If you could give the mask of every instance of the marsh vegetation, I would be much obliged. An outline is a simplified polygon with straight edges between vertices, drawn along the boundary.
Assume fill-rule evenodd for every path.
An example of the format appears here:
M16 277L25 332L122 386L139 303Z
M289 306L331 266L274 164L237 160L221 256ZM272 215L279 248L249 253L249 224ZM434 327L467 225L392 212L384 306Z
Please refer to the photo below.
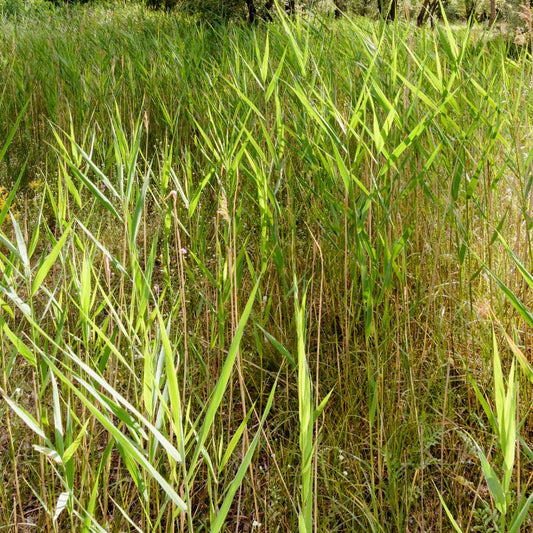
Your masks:
M528 510L532 492L532 266L533 104L531 50L476 27L453 29L446 21L432 29L353 18L340 20L280 16L270 24L209 25L180 14L150 12L137 5L44 10L39 17L4 18L0 43L0 396L0 531L331 531L526 531L533 526Z

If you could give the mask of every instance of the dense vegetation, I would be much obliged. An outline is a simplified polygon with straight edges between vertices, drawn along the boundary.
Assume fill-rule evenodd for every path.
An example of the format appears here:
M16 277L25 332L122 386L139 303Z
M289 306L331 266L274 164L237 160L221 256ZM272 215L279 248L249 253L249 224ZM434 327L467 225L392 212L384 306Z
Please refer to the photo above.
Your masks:
M528 511L532 492L532 278L533 93L530 48L479 28L451 28L445 19L433 29L397 22L289 18L279 11L275 22L263 25L207 25L181 13L161 13L130 5L111 9L100 6L47 9L4 17L0 45L0 396L0 531L451 531L525 531L533 527Z
M378 18L391 22L398 19L408 19L420 26L428 22L443 21L443 12L446 19L452 22L464 21L487 22L491 25L496 21L514 26L520 25L520 11L522 6L533 7L532 0L401 0L314 0L121 0L121 4L126 5L141 1L149 9L171 11L192 14L205 21L216 22L231 20L246 20L250 23L261 21L272 21L280 8L290 16L296 13L330 15L340 18L345 15ZM0 0L0 13L11 16L23 13L33 13L48 9L52 6L107 3L108 6L117 6L117 0Z

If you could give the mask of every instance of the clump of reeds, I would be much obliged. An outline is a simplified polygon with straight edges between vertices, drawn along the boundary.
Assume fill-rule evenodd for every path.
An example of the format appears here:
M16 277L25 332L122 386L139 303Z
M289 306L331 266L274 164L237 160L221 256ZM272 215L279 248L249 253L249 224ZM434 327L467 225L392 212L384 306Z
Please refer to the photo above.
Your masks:
M66 10L7 28L0 45L0 174L5 192L0 207L0 381L1 465L8 481L0 485L0 522L15 530L29 523L41 531L312 531L449 531L449 518L462 530L532 525L524 511L531 501L531 375L527 352L531 342L531 126L530 57L527 50L509 59L504 41L471 39L468 29L454 30L446 23L430 30L356 20L337 22L284 17L264 27L208 26L170 14L150 14L135 6Z

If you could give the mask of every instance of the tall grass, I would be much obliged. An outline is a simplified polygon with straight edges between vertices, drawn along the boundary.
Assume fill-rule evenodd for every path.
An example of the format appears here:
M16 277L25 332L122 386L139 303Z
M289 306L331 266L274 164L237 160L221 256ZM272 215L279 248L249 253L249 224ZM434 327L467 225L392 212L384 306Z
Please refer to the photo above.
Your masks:
M4 483L0 485L0 524L12 531L209 531L262 529L266 531L450 531L450 517L462 531L486 531L513 523L531 494L531 295L531 132L530 51L512 51L502 38L439 26L434 31L358 20L337 22L283 18L265 27L208 26L174 15L155 14L131 7L76 9L4 23L0 52L0 177L5 193L0 196L0 305L2 464ZM496 477L505 497L495 496ZM523 529L533 526L524 514Z

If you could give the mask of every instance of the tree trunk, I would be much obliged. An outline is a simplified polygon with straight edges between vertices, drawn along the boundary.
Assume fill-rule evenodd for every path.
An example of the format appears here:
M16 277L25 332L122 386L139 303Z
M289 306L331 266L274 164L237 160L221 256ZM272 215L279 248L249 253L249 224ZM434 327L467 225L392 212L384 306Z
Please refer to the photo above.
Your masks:
M274 21L273 20L272 13L271 13L274 2L274 0L268 0L265 4L265 6L264 19L270 22Z
M286 4L286 11L287 15L291 16L294 15L295 11L295 0L288 0L288 2Z
M496 4L495 0L491 0L490 3L490 13L489 26L491 26L494 24L496 17Z
M394 21L396 17L397 4L397 0L390 0L389 9L388 8L387 19L389 21Z
M253 24L255 22L257 13L256 8L254 2L254 0L246 0L246 2L248 10L248 22L249 24Z
M344 2L343 0L334 0L334 7L335 5L334 14L334 18L336 19L340 19L345 9Z
M397 0L378 0L377 3L378 11L382 19L389 21L394 21L396 17L397 4Z
M427 17L432 15L436 9L438 4L438 0L424 0L422 7L417 17L417 26L420 27L423 25Z
M466 1L465 2L465 11L466 17L468 22L472 22L475 20L476 10L475 0L468 0Z

